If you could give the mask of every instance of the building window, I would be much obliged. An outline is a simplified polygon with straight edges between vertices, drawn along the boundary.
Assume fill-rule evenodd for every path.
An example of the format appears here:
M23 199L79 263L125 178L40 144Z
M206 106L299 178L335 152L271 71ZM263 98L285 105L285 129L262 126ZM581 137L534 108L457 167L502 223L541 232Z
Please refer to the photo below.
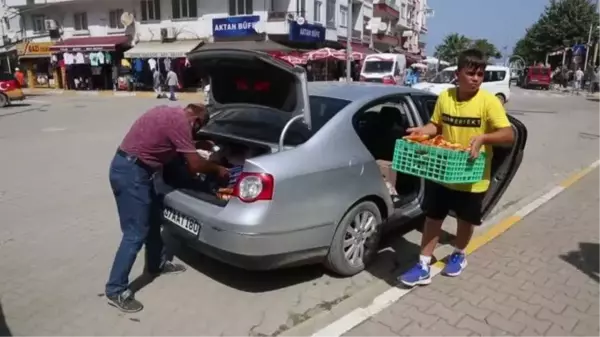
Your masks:
M3 18L4 24L7 30L11 30L10 21L10 19L6 17Z
M45 22L46 17L43 15L32 15L32 27L34 32L39 33L44 32L46 31Z
M405 19L406 17L406 4L402 3L404 4L401 4L401 8L400 15L401 13L401 18Z
M125 10L121 9L115 9L109 11L109 27L112 29L123 29L125 28L123 24L121 22L121 17Z
M345 6L340 6L340 26L343 27L347 27L348 25L348 8Z
M326 7L326 26L331 28L335 28L335 10L336 0L327 0Z
M230 16L241 15L245 15L252 14L253 12L253 1L251 0L229 0L229 14Z
M321 22L321 18L322 2L318 0L316 0L314 3L314 22L318 22L319 23Z
M161 20L160 9L160 0L140 0L141 14L141 21L157 21Z
M296 6L296 10L298 15L304 17L306 12L306 0L297 0Z
M76 31L81 31L88 30L87 14L86 12L82 12L80 13L75 13L74 16L74 27Z
M197 18L198 16L197 12L198 12L197 0L172 0L172 7L173 19Z

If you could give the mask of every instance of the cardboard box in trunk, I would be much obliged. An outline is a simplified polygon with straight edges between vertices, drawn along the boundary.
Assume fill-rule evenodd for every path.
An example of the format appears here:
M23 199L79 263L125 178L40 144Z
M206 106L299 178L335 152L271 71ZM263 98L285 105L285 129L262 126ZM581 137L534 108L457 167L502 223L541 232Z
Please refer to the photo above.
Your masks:
M392 162L388 161L380 160L376 160L377 163L381 172L381 173L385 180L391 195L397 195L396 188L395 190L397 176L396 172L392 168Z

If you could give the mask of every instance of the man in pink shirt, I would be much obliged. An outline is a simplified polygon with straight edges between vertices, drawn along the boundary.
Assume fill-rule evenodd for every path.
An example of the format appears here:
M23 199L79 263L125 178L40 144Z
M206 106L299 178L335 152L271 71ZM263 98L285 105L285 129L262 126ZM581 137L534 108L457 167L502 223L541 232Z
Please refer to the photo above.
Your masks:
M203 105L191 104L184 108L179 107L159 106L148 111L136 120L126 135L112 161L109 174L111 187L116 201L123 236L115 257L105 291L110 304L125 312L136 312L143 309L143 305L135 299L132 291L128 288L129 282L128 278L139 251L145 244L146 272L154 276L162 274L184 272L186 267L166 260L161 233L162 204L154 189L154 175L166 164L180 154L185 157L189 170L194 173L214 174L225 180L228 178L228 169L204 159L197 153L192 132L194 126L201 127L208 121L209 116Z

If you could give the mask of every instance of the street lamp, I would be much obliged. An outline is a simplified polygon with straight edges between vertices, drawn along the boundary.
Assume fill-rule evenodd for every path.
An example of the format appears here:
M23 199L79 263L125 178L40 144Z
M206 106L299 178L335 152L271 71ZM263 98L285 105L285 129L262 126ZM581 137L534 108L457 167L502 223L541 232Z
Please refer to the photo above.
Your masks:
M348 22L346 23L347 27L346 50L346 79L348 83L352 81L351 65L352 49L351 43L352 39L353 25L353 15L352 4L353 6L352 0L348 0L347 20Z

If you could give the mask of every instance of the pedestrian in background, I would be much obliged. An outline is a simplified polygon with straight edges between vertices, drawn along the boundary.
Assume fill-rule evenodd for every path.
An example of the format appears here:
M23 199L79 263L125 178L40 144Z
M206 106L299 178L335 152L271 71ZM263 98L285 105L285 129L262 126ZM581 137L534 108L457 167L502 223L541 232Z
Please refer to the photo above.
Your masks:
M110 183L117 206L121 230L123 235L112 266L105 290L109 303L124 312L132 313L143 309L143 305L135 299L132 291L129 287L129 275L139 251L145 244L145 272L153 277L163 274L171 274L185 271L185 266L168 261L161 235L162 203L154 188L154 177L164 166L180 154L184 156L189 171L193 174L211 174L226 182L229 177L228 170L201 157L198 153L192 137L192 130L205 124L210 117L202 104L191 104L184 108L164 106L154 107L136 120L126 135L111 162L109 174Z
M577 95L579 95L582 88L583 79L585 74L584 73L581 68L579 66L574 75L575 79L575 90Z
M156 94L157 94L157 98L162 98L162 76L160 72L156 67L153 72L153 88Z
M448 141L470 147L472 159L478 157L482 148L486 154L484 175L481 181L469 184L440 184L428 182L424 204L426 217L421 246L421 253L417 264L399 277L398 281L409 287L431 283L430 266L434 250L439 240L442 224L450 211L454 211L457 219L457 233L454 252L450 256L442 273L447 276L459 276L467 265L465 250L469 243L474 231L474 227L480 225L482 220L482 203L490 184L492 154L492 145L513 143L514 137L513 131L503 106L493 94L480 88L484 78L487 59L481 51L474 49L469 49L460 54L456 72L457 84L455 88L447 89L439 95L430 121L426 126L408 129L407 132L434 136L440 134Z
M178 86L179 86L179 82L177 74L171 69L167 73L166 77L166 81L169 88L170 95L169 99L172 101L176 100L175 92Z
M14 74L15 78L21 87L25 87L25 76L23 72L22 73L18 67L16 69L15 67L15 72Z

